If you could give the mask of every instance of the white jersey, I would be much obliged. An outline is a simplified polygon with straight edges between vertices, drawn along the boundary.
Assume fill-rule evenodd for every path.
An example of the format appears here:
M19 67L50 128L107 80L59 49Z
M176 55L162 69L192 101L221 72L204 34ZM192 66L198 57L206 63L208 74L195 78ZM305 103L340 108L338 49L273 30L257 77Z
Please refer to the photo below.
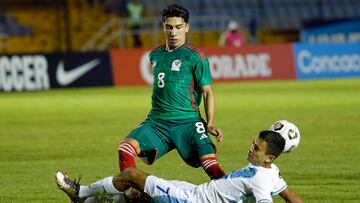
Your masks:
M250 164L247 167L234 171L230 173L222 178L205 183L197 186L189 183L178 181L167 181L153 176L149 176L146 182L144 191L150 195L157 202L167 202L190 203L206 203L210 202L223 203L230 203L255 202L259 203L264 202L272 202L272 198L271 195L276 195L288 187L282 178L276 165L272 164L270 168L261 167Z
M198 186L195 193L196 202L234 202L238 203L243 202L272 202L271 195L276 195L278 194L287 187L286 183L281 177L278 168L273 164L268 168L261 167L250 164L247 167L234 171L224 177Z

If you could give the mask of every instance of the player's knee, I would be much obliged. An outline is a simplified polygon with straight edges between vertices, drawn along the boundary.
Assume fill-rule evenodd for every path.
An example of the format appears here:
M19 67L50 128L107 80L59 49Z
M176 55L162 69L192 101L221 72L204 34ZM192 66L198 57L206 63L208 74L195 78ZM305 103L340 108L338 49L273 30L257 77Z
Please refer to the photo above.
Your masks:
M127 168L123 171L122 171L121 175L121 179L128 181L130 181L134 179L140 175L141 173L138 169L134 168Z
M120 174L115 175L112 180L113 185L116 189L116 190L120 191L124 191L130 186L129 182L123 179L122 173L118 173Z
M136 173L135 168L127 168L120 173L114 176L112 180L114 186L117 190L122 191L126 190L131 184L132 180L136 175Z
M140 153L140 145L138 141L132 138L128 138L123 141L129 143L130 143L134 148L138 154L139 151Z
M132 158L137 156L139 151L140 151L139 144L136 140L132 139L127 139L119 144L118 149L119 158L120 160L132 157Z

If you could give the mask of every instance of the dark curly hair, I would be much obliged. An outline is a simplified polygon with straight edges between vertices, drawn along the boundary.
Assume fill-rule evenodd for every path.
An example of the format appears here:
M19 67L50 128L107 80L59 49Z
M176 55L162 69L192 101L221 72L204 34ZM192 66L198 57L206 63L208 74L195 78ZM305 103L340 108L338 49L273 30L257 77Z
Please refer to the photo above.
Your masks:
M162 18L162 22L166 22L164 21L169 17L179 17L183 18L184 22L188 23L189 21L189 11L185 8L177 4L171 4L166 7L166 8L161 11Z

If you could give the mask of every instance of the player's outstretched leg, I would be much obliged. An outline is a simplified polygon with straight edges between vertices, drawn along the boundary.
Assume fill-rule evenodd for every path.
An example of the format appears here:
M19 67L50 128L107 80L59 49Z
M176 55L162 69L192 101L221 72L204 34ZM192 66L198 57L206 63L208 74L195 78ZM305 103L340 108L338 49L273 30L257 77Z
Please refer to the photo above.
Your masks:
M55 180L58 187L60 189L65 192L70 199L73 203L81 203L86 199L81 198L78 196L80 187L79 183L74 180L72 180L65 174L60 171L57 171L55 174Z
M57 171L55 175L56 184L58 185L59 189L63 190L69 197L72 201L76 203L80 202L89 203L95 202L97 201L92 201L93 197L97 197L94 199L103 200L110 200L114 198L124 196L123 192L117 191L113 185L113 178L112 176L104 178L93 183L89 185L80 185L78 182L70 180L68 176L61 171Z
M100 202L113 202L113 201L117 203L122 202L152 202L151 198L147 194L142 193L145 182L145 180L148 175L143 173L135 168L130 168L114 177L110 176L95 182L89 185L81 185L77 182L70 179L64 172L58 171L55 174L55 180L58 187L60 189L66 193L73 203L93 203L97 202L101 200ZM131 186L139 189L139 191L134 189L130 190L129 189Z

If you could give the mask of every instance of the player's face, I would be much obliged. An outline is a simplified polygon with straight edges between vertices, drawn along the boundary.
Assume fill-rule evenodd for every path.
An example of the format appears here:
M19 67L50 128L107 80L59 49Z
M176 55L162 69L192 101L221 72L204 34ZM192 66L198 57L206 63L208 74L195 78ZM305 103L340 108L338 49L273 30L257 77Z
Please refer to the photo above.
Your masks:
M266 156L267 146L267 142L262 139L258 138L253 141L253 142L250 146L248 151L248 155L247 160L251 163L255 165L261 166L265 166L267 165L269 160L269 156L267 154Z
M180 17L168 17L163 23L163 27L166 39L166 42L170 50L174 49L184 44L186 39L186 34L189 30L189 26L188 23L184 22L184 19Z

